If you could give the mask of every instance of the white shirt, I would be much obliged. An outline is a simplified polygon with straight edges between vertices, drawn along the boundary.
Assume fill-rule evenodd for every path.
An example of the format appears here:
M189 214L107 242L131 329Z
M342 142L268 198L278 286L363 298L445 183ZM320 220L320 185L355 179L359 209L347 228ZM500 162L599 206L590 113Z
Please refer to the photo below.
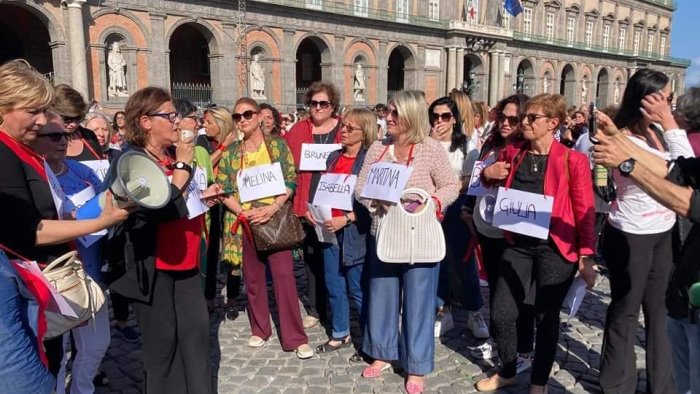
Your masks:
M629 177L623 177L617 169L613 169L613 177L617 187L617 199L613 202L608 220L611 225L619 230L629 233L642 235L647 234L657 234L670 230L675 223L676 219L675 213L662 205L648 195ZM633 142L645 150L667 160L676 158L681 156L688 157L694 156L685 131L676 129L664 132L663 137L670 151L665 154L651 148L643 141L635 137L628 137Z
M450 165L454 171L457 176L461 178L465 176L465 157L461 148L457 148L454 152L450 152L451 142L447 141L440 141L440 143L444 148L448 158Z

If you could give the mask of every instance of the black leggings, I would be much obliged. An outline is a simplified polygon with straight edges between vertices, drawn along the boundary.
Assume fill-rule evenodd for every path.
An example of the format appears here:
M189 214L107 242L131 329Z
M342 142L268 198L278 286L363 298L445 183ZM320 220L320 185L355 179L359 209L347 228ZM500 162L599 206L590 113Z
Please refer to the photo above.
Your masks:
M516 241L516 246L507 248L503 254L500 267L500 273L492 303L492 334L497 344L503 368L499 374L503 377L510 378L516 375L517 352L517 337L516 322L526 301L532 298L532 291L536 292L534 298L534 309L537 327L534 359L532 369L531 384L546 386L556 353L560 323L559 314L562 303L572 282L577 266L564 260L553 245L547 244L520 247Z

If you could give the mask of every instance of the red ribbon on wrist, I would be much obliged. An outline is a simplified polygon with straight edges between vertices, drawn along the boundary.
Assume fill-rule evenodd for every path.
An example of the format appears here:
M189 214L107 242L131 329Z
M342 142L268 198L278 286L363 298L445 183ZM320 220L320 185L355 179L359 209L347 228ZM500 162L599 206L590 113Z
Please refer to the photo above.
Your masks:
M436 204L437 205L436 216L439 221L443 221L444 217L444 215L442 212L442 205L440 199L435 196L431 196L431 197Z

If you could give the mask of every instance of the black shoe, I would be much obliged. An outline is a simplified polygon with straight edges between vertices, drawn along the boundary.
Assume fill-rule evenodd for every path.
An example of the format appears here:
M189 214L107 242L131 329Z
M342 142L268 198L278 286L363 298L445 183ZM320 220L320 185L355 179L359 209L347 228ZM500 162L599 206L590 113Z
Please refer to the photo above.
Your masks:
M109 380L105 373L101 371L94 377L93 382L93 384L97 387L105 387L109 385Z
M360 352L359 351L355 351L354 353L349 359L350 362L363 362L364 360Z
M323 353L328 353L336 351L342 348L348 347L352 345L352 339L348 336L344 338L333 338L329 340L324 344L320 345L316 348L316 352L320 354ZM340 341L339 345L331 345L330 342L333 341Z
M232 305L226 305L225 308L225 315L227 320L231 320L232 321L238 318L239 314L238 308L236 304Z

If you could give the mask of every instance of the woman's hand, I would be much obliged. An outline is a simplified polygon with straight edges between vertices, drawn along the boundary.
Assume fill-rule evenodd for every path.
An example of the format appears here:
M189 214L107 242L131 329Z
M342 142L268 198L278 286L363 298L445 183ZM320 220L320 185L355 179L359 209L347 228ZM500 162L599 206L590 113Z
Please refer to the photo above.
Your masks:
M441 139L452 130L452 125L447 123L437 123L432 127L431 132L431 136L436 139L440 140Z
M315 219L309 210L305 212L304 217L308 223L312 226L316 226L316 224L317 224Z
M272 204L252 209L246 216L251 224L263 224L270 220L271 217L279 210L279 206L275 203Z
M591 290L595 283L596 276L596 272L593 267L594 267L594 263L593 259L587 256L582 256L579 260L579 266L578 268L580 276L582 277L586 284L586 289Z
M224 139L221 143L221 144L227 148L234 142L235 142L237 138L237 134L235 131L231 131Z
M491 181L502 180L506 179L509 173L510 164L504 161L499 161L483 169L482 174L486 180Z
M659 92L658 92L647 95L642 99L640 111L647 121L661 124L664 130L678 129L678 126L674 118L669 104L664 96Z
M341 229L345 227L347 221L345 217L343 216L339 216L341 217L334 217L331 219L324 222L324 226L325 226L327 230L334 233Z
M597 135L599 143L594 145L594 150L592 153L592 157L595 164L602 165L609 168L617 168L621 163L629 158L629 157L617 143L610 137L605 134L601 133Z
M597 122L597 130L608 136L612 136L620 132L610 117L604 113L599 110L595 111ZM596 133L596 137L599 135Z
M117 207L114 203L112 191L106 191L105 204L101 213L98 219L102 224L103 229L111 227L126 220L131 212L136 209L136 205L132 202L122 208Z
M192 162L194 158L194 136L187 139L178 143L176 147L176 161L183 162L188 164Z
M203 203L209 207L211 207L218 203L222 202L226 198L226 194L223 193L223 188L220 184L214 183L201 193L201 199Z

